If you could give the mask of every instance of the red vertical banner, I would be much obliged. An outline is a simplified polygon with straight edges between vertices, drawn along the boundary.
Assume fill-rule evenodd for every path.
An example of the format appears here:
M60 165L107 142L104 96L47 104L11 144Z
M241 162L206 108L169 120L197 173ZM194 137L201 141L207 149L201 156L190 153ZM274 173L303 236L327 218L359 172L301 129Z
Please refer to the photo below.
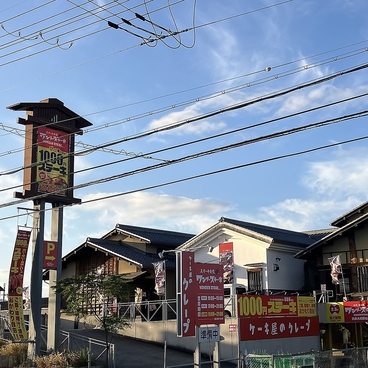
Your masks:
M219 246L219 255L220 265L222 265L223 269L223 276L224 282L225 284L232 283L233 283L234 263L233 247L233 243L232 242L229 242L225 243L220 243Z
M184 251L177 254L177 267L178 273L177 278L178 282L177 289L177 297L179 310L178 315L177 336L184 337L195 336L196 314L196 297L195 274L195 270L194 253Z
M8 296L8 305L10 324L14 340L17 341L28 339L24 318L23 309L23 281L27 254L31 232L32 231L18 229L17 235L10 267L9 275Z

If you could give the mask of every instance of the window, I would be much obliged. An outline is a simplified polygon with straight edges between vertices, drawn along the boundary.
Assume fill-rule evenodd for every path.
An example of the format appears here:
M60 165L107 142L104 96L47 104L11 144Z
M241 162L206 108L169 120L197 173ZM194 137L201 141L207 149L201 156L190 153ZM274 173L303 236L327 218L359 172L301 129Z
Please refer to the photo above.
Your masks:
M249 291L261 291L263 290L262 279L262 269L260 268L256 268L258 269L248 269L248 287Z
M361 267L357 267L358 288L358 292L364 292L368 291L368 268L367 266L363 266Z

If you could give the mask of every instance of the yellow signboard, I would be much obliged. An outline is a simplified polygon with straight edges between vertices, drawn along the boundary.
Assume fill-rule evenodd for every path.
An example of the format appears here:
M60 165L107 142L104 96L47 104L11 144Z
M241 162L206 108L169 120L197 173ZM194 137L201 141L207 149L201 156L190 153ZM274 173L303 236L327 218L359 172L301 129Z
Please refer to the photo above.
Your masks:
M317 315L316 304L315 298L311 296L299 296L297 297L298 307L298 316L303 317L315 316Z
M327 323L343 323L344 321L344 307L343 302L336 302L332 303L326 303L326 319Z

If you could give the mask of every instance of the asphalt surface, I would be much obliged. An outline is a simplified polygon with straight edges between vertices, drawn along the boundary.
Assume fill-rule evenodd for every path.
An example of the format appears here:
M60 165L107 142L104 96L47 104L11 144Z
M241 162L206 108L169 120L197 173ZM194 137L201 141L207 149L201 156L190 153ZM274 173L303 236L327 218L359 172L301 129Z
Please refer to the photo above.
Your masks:
M147 342L120 335L114 335L111 342L114 346L115 356L115 368L146 368L164 368L165 356L165 348L160 344ZM166 348L166 367L181 367L183 368L194 367L193 353L170 348ZM81 329L69 331L87 337L104 341L105 338L104 331L96 329ZM204 368L212 367L208 357L202 357L202 362L201 366ZM232 368L237 367L233 364L228 362L221 362L221 368ZM99 365L97 361L96 366Z

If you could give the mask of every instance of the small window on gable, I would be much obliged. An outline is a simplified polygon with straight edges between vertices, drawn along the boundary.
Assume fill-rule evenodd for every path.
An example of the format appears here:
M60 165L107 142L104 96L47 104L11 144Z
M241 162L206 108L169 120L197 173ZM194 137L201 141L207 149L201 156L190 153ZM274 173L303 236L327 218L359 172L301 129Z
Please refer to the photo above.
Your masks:
M262 279L262 269L260 268L255 268L253 269L248 269L248 290L251 291L261 291L263 290Z

